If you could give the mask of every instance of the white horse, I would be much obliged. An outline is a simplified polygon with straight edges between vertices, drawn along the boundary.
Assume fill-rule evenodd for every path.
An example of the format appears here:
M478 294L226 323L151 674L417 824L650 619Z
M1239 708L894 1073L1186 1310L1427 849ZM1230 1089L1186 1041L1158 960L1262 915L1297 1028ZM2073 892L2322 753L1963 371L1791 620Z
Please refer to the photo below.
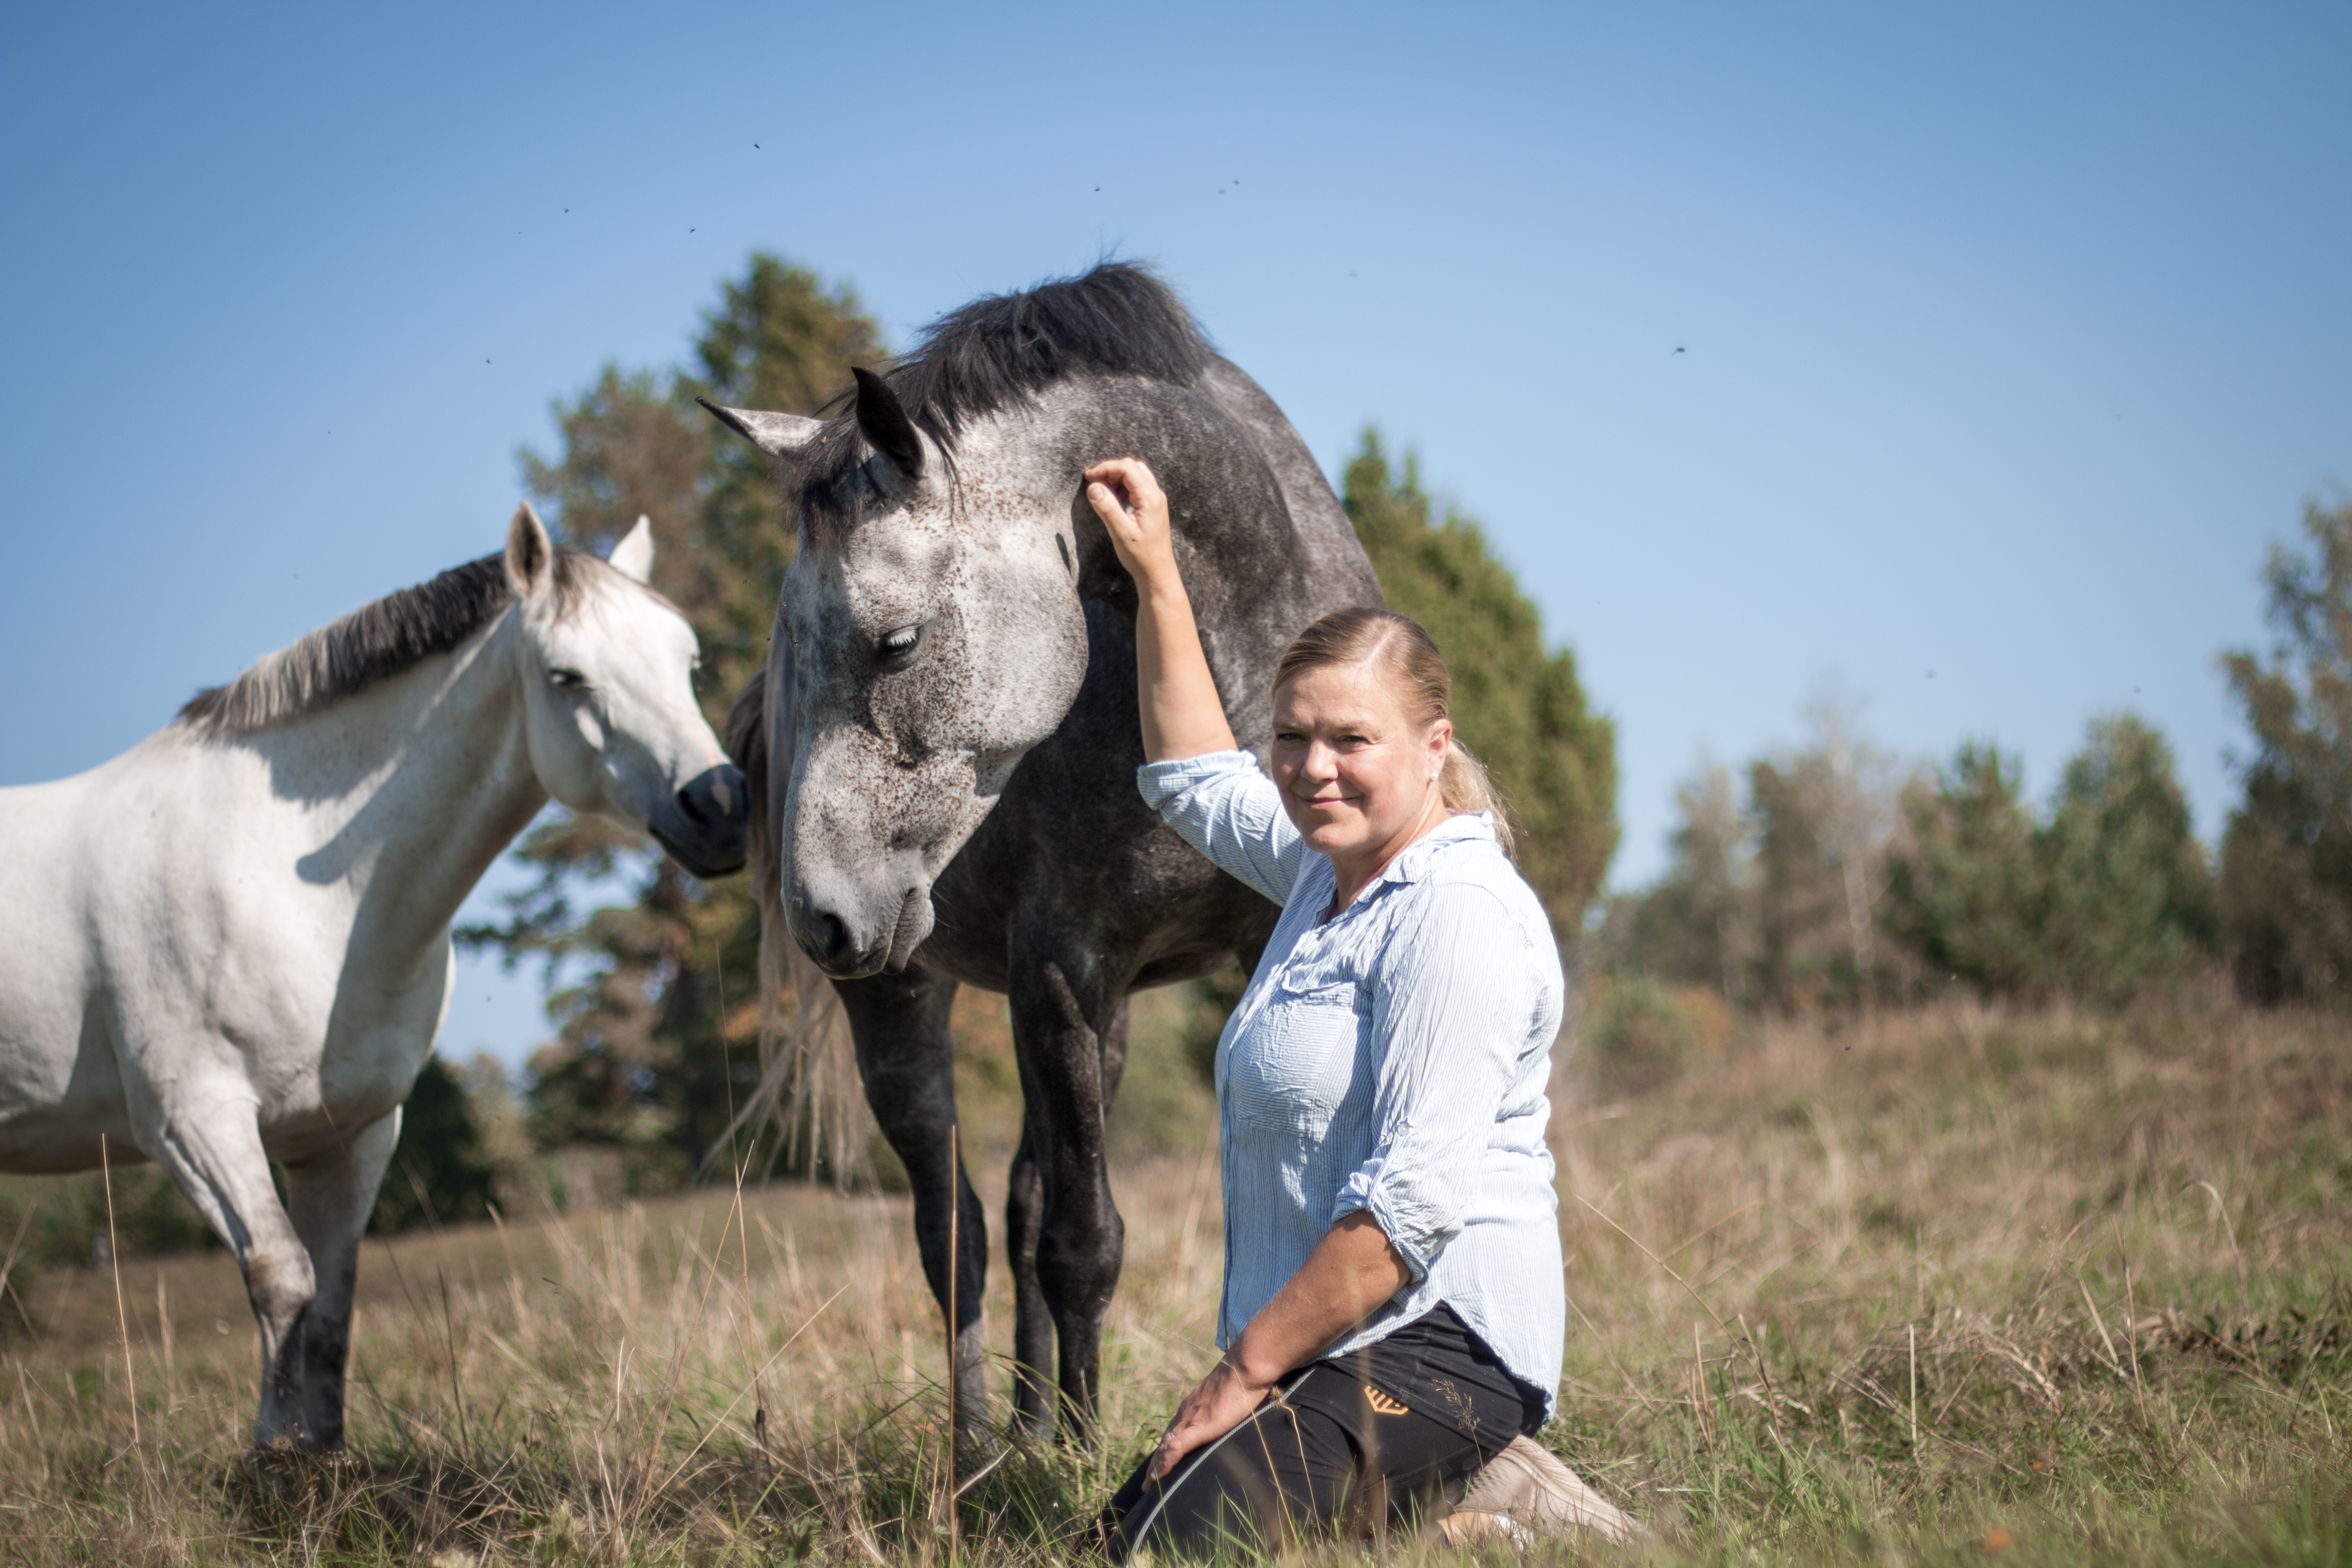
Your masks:
M362 608L189 701L174 723L100 767L62 781L0 792L0 1171L64 1173L135 1158L161 1163L236 1257L260 1330L262 1376L256 1443L339 1447L357 1252L412 1085L440 1028L452 983L451 919L477 880L550 798L651 834L691 871L712 876L742 861L746 796L691 691L697 641L684 617L646 584L653 542L643 520L605 561L552 546L528 506L513 516L505 550ZM287 1203L273 1189L270 1163L283 1166Z

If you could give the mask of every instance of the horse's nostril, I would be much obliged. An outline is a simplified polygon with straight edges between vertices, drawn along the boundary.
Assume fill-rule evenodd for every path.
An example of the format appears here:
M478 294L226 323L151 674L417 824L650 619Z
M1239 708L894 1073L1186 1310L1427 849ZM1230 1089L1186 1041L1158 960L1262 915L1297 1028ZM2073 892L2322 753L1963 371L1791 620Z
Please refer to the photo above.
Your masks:
M707 827L709 824L709 817L696 797L696 791L691 784L677 791L676 797L679 811L698 827Z
M845 955L850 942L845 923L836 915L828 912L819 914L814 922L814 930L828 958L838 959Z

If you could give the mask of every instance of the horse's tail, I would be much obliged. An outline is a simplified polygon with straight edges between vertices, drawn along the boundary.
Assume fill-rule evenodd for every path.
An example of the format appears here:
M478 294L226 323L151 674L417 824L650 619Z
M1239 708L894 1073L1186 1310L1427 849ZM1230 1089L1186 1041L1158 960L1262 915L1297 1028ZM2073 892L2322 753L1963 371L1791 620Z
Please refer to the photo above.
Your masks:
M752 1155L765 1148L764 1169L784 1168L847 1187L870 1184L869 1139L875 1128L864 1099L846 1017L833 985L790 937L781 900L789 868L782 848L773 839L768 799L770 763L764 668L755 672L732 706L724 735L727 751L745 777L750 806L748 858L760 922L760 1081L719 1140L718 1148L734 1150L740 1134ZM789 1022L784 1012L787 993L792 1002Z

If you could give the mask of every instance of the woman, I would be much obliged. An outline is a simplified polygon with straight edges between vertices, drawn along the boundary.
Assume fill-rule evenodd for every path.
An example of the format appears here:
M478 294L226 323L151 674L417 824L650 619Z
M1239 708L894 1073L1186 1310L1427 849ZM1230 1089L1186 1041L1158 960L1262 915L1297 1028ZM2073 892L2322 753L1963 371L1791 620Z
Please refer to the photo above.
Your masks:
M1214 1369L1182 1402L1157 1449L1114 1498L1102 1521L1109 1548L1202 1553L1227 1543L1263 1546L1297 1529L1444 1514L1465 1479L1508 1450L1480 1484L1493 1512L1564 1518L1579 1492L1600 1509L1585 1523L1614 1534L1624 1521L1540 1449L1521 1440L1547 1420L1559 1378L1566 1309L1546 1126L1549 1047L1561 1023L1563 980L1546 914L1508 858L1508 831L1480 765L1453 739L1444 663L1418 625L1381 610L1347 610L1319 620L1288 647L1276 673L1270 780L1230 733L1173 557L1165 498L1144 463L1121 458L1087 470L1087 495L1136 584L1144 797L1190 844L1285 910L1218 1048L1228 1259Z

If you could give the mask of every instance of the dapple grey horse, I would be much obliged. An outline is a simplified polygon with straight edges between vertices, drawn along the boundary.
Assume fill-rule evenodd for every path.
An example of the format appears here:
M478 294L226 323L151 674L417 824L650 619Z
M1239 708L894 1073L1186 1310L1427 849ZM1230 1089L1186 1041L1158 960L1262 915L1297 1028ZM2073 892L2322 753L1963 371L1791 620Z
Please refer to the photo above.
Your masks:
M697 640L682 616L646 585L653 543L644 521L604 561L553 548L526 507L511 521L505 550L359 609L189 702L175 723L88 773L0 792L0 856L11 879L0 907L0 1171L70 1172L146 1159L162 1164L237 1258L260 1331L262 1373L256 1442L341 1446L352 1300L360 1240L398 1135L400 1110L441 1026L453 976L450 920L483 872L550 798L653 835L691 870L712 876L742 864L747 811L743 783L700 713L690 684ZM284 1169L286 1202L273 1189L271 1163Z
M760 689L740 698L730 742L752 779L755 862L764 839L778 856L765 914L832 976L849 1022L869 1105L911 1177L919 1247L933 1292L947 1303L950 1184L958 1195L955 1378L960 1427L971 1432L986 1407L980 1326L985 1220L962 1171L948 1165L953 1098L948 1016L959 984L1008 994L1026 1111L1005 1215L1015 1289L1016 1424L1034 1435L1052 1423L1055 1350L1065 1429L1088 1430L1096 1404L1099 1335L1120 1268L1123 1233L1105 1168L1104 1122L1123 1067L1128 994L1256 959L1278 911L1180 843L1140 803L1132 585L1082 493L1081 470L1113 455L1148 459L1172 499L1177 550L1218 685L1240 742L1262 750L1270 734L1270 676L1287 640L1330 609L1381 602L1377 580L1323 474L1275 404L1246 374L1210 351L1173 293L1139 268L1107 264L1082 277L967 305L928 329L916 354L884 376L858 370L851 411L829 422L747 409L712 411L779 460L800 531Z

